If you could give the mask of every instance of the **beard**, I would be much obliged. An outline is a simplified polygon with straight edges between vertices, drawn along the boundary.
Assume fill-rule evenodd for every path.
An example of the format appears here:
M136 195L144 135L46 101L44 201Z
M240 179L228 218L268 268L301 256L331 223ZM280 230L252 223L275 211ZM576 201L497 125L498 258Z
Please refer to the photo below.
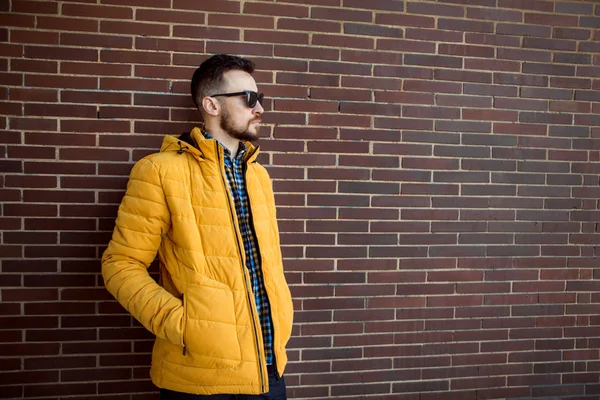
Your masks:
M255 132L250 131L250 125L257 120L260 121L260 117L255 118L249 121L242 127L236 125L231 117L230 113L225 109L224 109L220 123L220 127L232 137L239 140L252 142L258 140L259 125L255 125Z

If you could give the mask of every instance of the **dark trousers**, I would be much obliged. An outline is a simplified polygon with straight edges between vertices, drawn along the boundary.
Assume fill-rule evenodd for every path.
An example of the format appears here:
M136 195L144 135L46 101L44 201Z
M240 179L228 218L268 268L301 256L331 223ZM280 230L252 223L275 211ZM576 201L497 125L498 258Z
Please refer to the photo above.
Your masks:
M261 395L226 394L206 395L197 395L173 391L166 389L160 389L160 400L287 400L284 377L277 378L275 372L276 366L268 366L269 392Z

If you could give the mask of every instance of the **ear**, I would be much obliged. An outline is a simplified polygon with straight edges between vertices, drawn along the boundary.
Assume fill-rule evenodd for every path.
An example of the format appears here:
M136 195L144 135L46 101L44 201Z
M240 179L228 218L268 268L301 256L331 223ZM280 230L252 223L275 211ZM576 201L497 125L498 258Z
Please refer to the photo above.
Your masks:
M220 112L220 108L221 106L218 101L211 97L206 96L202 100L202 107L205 112L210 115L214 117L218 116Z

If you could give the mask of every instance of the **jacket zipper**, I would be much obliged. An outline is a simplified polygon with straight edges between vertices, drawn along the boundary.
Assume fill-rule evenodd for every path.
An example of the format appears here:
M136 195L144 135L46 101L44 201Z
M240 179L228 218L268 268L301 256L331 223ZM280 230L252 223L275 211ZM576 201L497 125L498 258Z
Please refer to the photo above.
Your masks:
M187 353L187 349L185 341L185 331L187 323L186 324L187 318L187 311L185 305L184 295L182 292L182 303L184 308L183 313L184 311L184 319L182 336L183 348L183 355L184 357Z
M265 392L264 376L264 372L262 367L259 337L255 321L255 317L258 318L255 314L252 306L251 291L249 289L244 262L244 256L242 252L235 221L234 212L231 207L231 203L232 201L230 192L227 187L227 183L224 174L224 162L221 170L221 153L218 142L215 143L219 166L221 173L222 182L229 201L229 208L236 239L238 251L240 256L242 270L242 274L244 278L245 287L250 310L252 314L252 323L254 330L256 343L258 351L258 362L261 384L261 391ZM244 171L244 179L245 177L245 169Z

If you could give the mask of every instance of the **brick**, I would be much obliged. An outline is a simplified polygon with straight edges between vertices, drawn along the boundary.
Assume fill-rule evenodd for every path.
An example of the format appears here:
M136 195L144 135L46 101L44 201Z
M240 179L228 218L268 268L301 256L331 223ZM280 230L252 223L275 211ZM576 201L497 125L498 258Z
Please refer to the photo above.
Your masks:
M437 47L440 54L447 54L460 56L475 57L482 57L493 58L495 55L495 50L493 47L481 46L461 45L457 44L441 44Z
M581 52L597 52L600 47L600 44L596 42L582 42L584 41L580 42L578 46L578 50Z
M28 174L46 174L50 173L65 174L74 174L79 175L94 174L96 171L96 166L93 164L76 163L38 162L25 162L24 167L24 172Z
M104 19L133 19L133 9L126 7L118 7L102 5L98 6L78 4L64 4L61 9L63 15L87 17L92 16Z
M534 110L543 111L547 109L547 105L546 101L538 100L517 99L511 98L496 98L494 106L499 109L504 109L527 110Z
M24 13L47 14L58 14L58 4L51 3L40 1L21 1L17 0L12 2L12 6L11 11L15 13Z
M550 82L551 87L565 88L586 89L590 89L591 83L588 79L571 78L551 77ZM577 98L577 91L576 94L576 100L587 100L583 98Z
M552 30L549 26L544 26L524 24L509 24L499 23L496 28L496 33L502 35L513 35L526 36L524 40L528 37L550 38Z
M340 33L341 29L341 24L337 22L320 20L307 20L305 19L301 20L285 18L278 18L276 28L284 30L305 31L311 32L312 31L317 31L323 33L327 32L332 33Z
M132 47L133 40L129 37L123 36L108 35L86 34L79 33L75 34L72 33L60 32L60 41L61 45L96 47L120 48L127 49L133 48Z
M417 131L404 131L402 134L402 138L404 142L429 143L440 143L457 144L461 141L458 135L454 134L430 132L429 133Z
M425 92L438 93L461 93L461 87L462 85L458 83L448 82L440 83L442 82L432 82L416 80L404 80L404 90L407 91Z
M374 49L375 43L373 38L351 37L343 35L323 34L314 33L312 36L312 45L350 48ZM294 34L287 32L278 32L277 36L281 36L282 41L279 43L296 43L295 39L298 44L303 44L308 42L308 35L299 36L295 32ZM250 32L246 30L245 39L254 36L248 36ZM290 42L290 38L284 35L295 35ZM263 39L260 41L270 41L274 38L270 40ZM383 49L386 50L393 50L391 49Z
M404 2L395 0L375 0L368 4L368 5L363 2L359 0L346 0L343 6L354 8L358 8L372 10L393 11L400 12L404 11Z
M406 26L422 28L434 28L435 24L434 18L430 17L417 16L413 15L383 14L377 14L376 19L376 23L384 25L392 25L406 27ZM424 51L427 49L420 48L419 43L404 41L400 41L397 43L403 43L406 48L411 43L415 46L412 46L415 52L434 52L432 51ZM426 46L426 43L421 43L420 46Z
M415 118L423 118L446 119L460 119L460 110L456 108L442 107L434 107L412 106L403 106L402 111L402 116L406 117Z
M436 96L436 104L443 106L456 106L460 107L463 106L468 107L489 108L492 106L492 97L484 96L474 96L454 95L450 95L440 94Z
M593 4L580 4L572 2L560 2L556 4L555 11L560 13L585 14L593 14Z
M554 15L531 13L525 13L524 19L525 23L526 23L555 26L570 26L577 27L578 23L578 18L574 16L558 15ZM582 26L586 26L585 25L582 20Z
M577 69L577 76L587 76L596 77L600 76L600 68L596 67L592 67L578 66Z
M482 84L464 83L464 94L486 95L508 97L517 97L517 87L513 86L492 85L486 84ZM525 91L525 88L520 89Z
M82 75L105 76L127 76L131 75L132 67L129 65L115 64L107 65L105 64L101 65L92 63L76 62L78 63L61 62L61 72L67 74Z
M575 115L575 124L580 125L600 125L600 119L595 116L577 115Z
M513 11L494 9L476 8L472 8L470 6L467 10L467 18L501 21L522 22L522 13L517 11Z
M306 74L294 73L278 72L277 75L277 83L283 83L299 85L304 85L311 86L309 85L320 86L338 86L340 81L338 77L329 75L317 74ZM343 86L349 86L348 84Z
M381 39L377 41L377 49L382 50L388 50L411 53L433 53L435 50L435 45L432 43L422 42L409 40L395 39Z
M572 121L572 116L567 114L565 115L561 114L538 112L522 112L519 116L519 122L534 123L538 123L542 122L556 124L570 124Z
M589 27L596 28L600 27L600 18L596 17L581 17L580 20L580 25L578 26L585 27Z
M57 181L55 176L35 176L31 175L27 176L15 175L6 175L5 178L5 187L28 187L51 188L55 188Z
M302 57L309 58L305 48L297 46L290 46L288 43L284 46L275 46L275 50L274 52L276 56L291 57ZM339 54L338 50L328 49L312 49L311 54L313 59L322 59L339 60Z
M309 116L309 125L328 126L356 126L369 127L371 118L366 116L352 116L332 114L315 114Z
M396 103L400 104L404 103L411 104L415 104L434 105L434 97L433 93L406 92L386 91L378 91L374 93L376 102L392 103ZM409 87L418 90L424 90L430 88L420 88L418 82L414 84L410 84Z
M395 52L371 51L349 50L342 50L341 57L341 61L358 62L368 62L380 64L398 64L398 65L403 63L403 56ZM332 57L332 59L336 59L338 57Z
M65 31L95 32L98 32L98 28L99 26L98 21L87 19L75 18L53 17L38 16L36 28L41 29Z
M38 89L16 88L10 88L9 93L9 97L11 100L29 102L33 101L52 102L56 102L58 99L58 92L55 90Z
M186 24L205 24L206 18L206 14L201 12L183 11L153 10L151 9L136 9L136 20L141 21L164 22L168 22ZM223 19L218 22L212 23L209 25L222 25ZM237 19L231 16L234 21ZM216 18L219 15L215 15Z
M577 43L573 41L569 40L546 39L532 38L523 38L523 48L542 49L548 49L568 51L575 51L577 47Z
M468 21L464 20L452 19L438 18L438 29L449 30L465 31L472 32L481 32L488 33L493 32L494 28L493 23L474 21Z
M573 95L571 90L559 89L533 88L527 87L522 87L521 90L521 97L525 98L552 99L557 99L572 100Z
M443 69L436 69L434 72L434 79L439 80L457 81L464 82L469 82L492 83L492 74L483 72L466 71Z
M18 86L22 86L23 79L23 75L21 74L4 73L0 73L0 83L5 84L3 85Z
M305 6L286 5L257 3L248 3L243 5L243 14L254 14L278 16L283 16L299 18L307 18L309 15L309 8ZM313 18L319 18L314 16L313 16Z
M360 22L372 22L372 13L367 11L353 10L334 8L316 7L312 7L310 12L311 18L329 20L347 21Z
M374 125L376 128L397 129L429 130L431 130L433 126L432 121L428 120L413 119L401 118L392 118L376 117L374 120Z
M213 4L199 4L196 2L188 0L174 0L172 8L175 9L191 9L196 10L217 12L234 13L239 13L241 10L240 3L233 1L225 1ZM167 8L170 6L168 4L162 8Z
M522 68L524 73L528 73L549 75L570 76L575 76L575 66L557 65L553 64L531 63L524 63Z
M33 397L37 396L50 395L58 396L63 395L88 395L96 393L96 384L85 383L77 384L59 383L61 384L30 385L24 386L24 395L28 397Z
M55 87L81 89L97 89L97 78L87 77L65 76L45 75L39 74L33 75L29 74L25 76L25 86L32 87L46 87L53 88Z
M11 30L11 43L43 44L56 45L59 43L59 33L47 32L39 32L23 30L24 31L15 30Z
M404 56L404 63L407 65L437 66L443 67L458 68L462 68L462 59L455 57L438 56L426 55L420 55L408 54Z
M553 28L553 32L552 36L556 38L563 39L586 40L590 39L590 31L585 29L561 28Z
M441 16L456 17L460 18L465 16L465 11L463 7L451 5L434 4L418 3L413 3L409 2L406 7L406 11L409 13L430 15Z
M520 42L521 42L519 37L505 36L496 34L474 33L465 33L465 42L468 43L496 46L509 47L520 47Z
M147 107L130 107L108 106L101 106L99 110L99 117L108 119L111 118L125 118L148 119L159 119L168 120L168 109L164 109L160 111Z
M9 146L7 154L9 158L32 159L55 159L55 149L51 148L28 146Z
M170 36L170 30L168 25L163 25L144 23L118 21L113 21L101 20L99 28L100 32L105 33L111 33L137 35L159 36ZM98 31L97 29L93 31Z
M491 123L487 122L465 121L445 121L435 121L435 130L438 131L461 132L480 132L485 133L491 131Z
M271 45L257 44L241 43L237 43L215 42L212 41L207 43L206 47L206 51L210 53L215 53L221 51L246 55L269 56L273 55L273 49ZM194 65L198 65L200 63L194 63Z
M37 104L25 104L24 110L25 116L62 116L90 118L96 116L96 108L92 106L58 104Z
M462 118L466 120L474 120L497 121L516 121L518 116L517 112L510 111L494 110L462 109Z
M0 17L0 21L4 27L10 26L19 27L29 27L33 28L35 25L35 17L33 16L20 15L10 14L2 14Z
M430 41L463 42L463 34L460 32L455 32L449 31L443 32L438 30L432 29L415 29L407 28L405 32L405 39L412 39Z
M454 156L470 158L489 158L490 154L490 151L489 147L479 146L443 146L439 145L435 147L433 153L436 156L442 156L440 157L449 156L454 157Z
M100 53L100 61L112 63L124 63L147 64L157 64L161 65L168 64L170 60L170 55L166 53L131 51L133 52L107 50L102 50Z
M591 56L583 54L559 53L554 54L554 62L560 63L577 64L591 64Z

